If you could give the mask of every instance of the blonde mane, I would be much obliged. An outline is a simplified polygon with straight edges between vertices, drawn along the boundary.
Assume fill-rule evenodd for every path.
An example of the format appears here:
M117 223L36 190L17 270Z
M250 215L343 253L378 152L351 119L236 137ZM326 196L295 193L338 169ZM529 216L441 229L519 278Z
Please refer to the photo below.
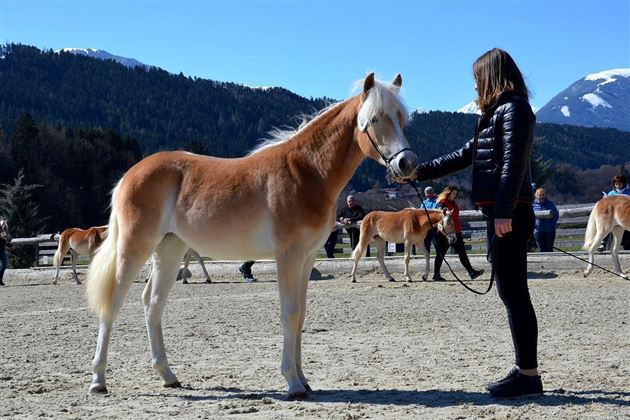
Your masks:
M399 87L389 83L375 80L374 85L368 92L367 96L359 112L359 119L368 121L375 115L384 110L393 110L392 119L396 119L396 113L399 112L403 119L403 124L407 124L408 116L407 108L399 95ZM332 103L324 108L310 115L303 115L301 124L296 128L287 127L279 128L275 127L267 133L267 136L247 154L248 156L282 143L288 142L321 116L345 101L341 101ZM356 83L358 87L361 81Z

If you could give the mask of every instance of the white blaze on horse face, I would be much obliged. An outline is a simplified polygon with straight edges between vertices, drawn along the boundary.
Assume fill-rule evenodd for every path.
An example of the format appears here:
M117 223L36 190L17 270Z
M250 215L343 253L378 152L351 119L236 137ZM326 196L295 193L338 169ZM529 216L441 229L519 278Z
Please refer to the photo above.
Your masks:
M369 144L369 148L377 148L368 155L387 167L386 159L391 159L389 164L397 176L404 178L411 176L417 164L417 157L409 148L409 144L403 131L403 127L407 119L407 111L397 94L399 86L391 85L391 86L375 81L373 86L365 95L365 99L359 112L357 118L358 125L361 131L366 133L376 144Z

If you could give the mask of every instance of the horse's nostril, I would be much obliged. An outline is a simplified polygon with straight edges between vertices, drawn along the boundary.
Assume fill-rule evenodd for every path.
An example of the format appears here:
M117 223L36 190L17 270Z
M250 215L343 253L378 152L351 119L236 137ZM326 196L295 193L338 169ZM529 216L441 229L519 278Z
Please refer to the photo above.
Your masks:
M403 157L399 161L399 169L403 172L404 172L409 168L409 164L407 159Z

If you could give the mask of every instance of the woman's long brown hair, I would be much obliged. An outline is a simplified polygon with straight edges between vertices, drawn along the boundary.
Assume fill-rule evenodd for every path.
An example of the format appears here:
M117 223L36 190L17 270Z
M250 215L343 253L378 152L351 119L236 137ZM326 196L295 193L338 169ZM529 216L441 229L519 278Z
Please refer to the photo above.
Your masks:
M459 191L457 187L453 185L448 185L450 186L445 187L443 191L441 192L436 201L437 202L439 202L450 198L448 198L451 192L455 191Z
M505 51L495 47L478 58L473 65L473 74L475 79L478 96L476 102L482 112L487 111L492 105L498 96L504 92L511 92L519 96L529 99L529 91L524 81L522 74L511 56Z

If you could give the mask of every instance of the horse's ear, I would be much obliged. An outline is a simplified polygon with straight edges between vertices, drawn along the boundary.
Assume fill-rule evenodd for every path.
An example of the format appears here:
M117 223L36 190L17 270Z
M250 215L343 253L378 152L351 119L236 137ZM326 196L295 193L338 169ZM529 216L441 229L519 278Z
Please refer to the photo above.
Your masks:
M366 95L369 90L374 86L375 82L374 73L372 72L365 78L364 83L363 90L363 94Z
M448 209L447 207L443 207L442 210L443 215L446 216L448 213L449 215Z
M398 73L391 84L397 88L397 91L399 91L402 85L402 77L400 73L399 74Z

